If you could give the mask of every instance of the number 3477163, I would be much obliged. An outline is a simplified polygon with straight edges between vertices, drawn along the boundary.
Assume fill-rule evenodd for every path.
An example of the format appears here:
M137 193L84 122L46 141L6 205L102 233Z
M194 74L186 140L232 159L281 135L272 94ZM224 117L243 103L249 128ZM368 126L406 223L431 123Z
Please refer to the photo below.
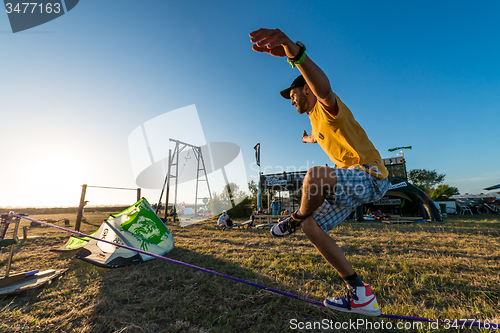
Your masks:
M9 14L13 13L22 14L33 14L37 13L44 14L44 13L49 14L53 13L57 14L61 12L61 3L45 3L47 4L39 3L20 3L14 4L10 3L6 3L6 12Z

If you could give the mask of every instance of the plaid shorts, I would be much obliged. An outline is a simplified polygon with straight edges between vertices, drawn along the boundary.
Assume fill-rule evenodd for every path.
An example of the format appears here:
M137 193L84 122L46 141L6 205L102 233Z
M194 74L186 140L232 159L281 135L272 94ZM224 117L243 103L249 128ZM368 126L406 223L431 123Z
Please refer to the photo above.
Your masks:
M381 199L388 189L389 185L388 179L381 180L371 175L358 167L353 167L346 169L334 168L337 178L337 184L334 189L325 192L325 201L312 215L322 230L327 233L341 222L345 220L355 209L359 205L372 202Z

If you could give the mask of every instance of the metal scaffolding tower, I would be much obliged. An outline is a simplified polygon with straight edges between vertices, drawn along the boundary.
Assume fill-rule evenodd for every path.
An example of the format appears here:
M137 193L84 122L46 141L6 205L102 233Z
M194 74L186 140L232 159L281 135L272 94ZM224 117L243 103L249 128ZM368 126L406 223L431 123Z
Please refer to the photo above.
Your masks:
M163 188L160 197L158 208L162 200L163 193L166 187L166 193L165 218L167 218L168 205L171 179L175 182L174 206L177 207L177 191L179 180L179 155L183 150L187 148L192 150L197 161L196 174L196 180L195 203L194 216L197 217L198 204L198 200L203 199L198 197L199 182L202 181L206 182L210 199L212 199L211 192L207 175L201 147L196 146L170 138L170 142L175 142L175 147L173 153L169 150L168 168ZM172 167L175 167L175 174L172 174ZM202 171L202 179L200 179L200 171Z

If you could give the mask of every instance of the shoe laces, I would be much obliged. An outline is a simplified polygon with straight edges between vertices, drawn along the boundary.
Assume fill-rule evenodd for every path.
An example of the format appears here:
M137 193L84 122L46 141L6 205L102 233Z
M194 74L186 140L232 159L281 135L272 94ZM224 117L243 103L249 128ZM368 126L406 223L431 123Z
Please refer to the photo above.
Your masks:
M357 300L359 300L358 299L355 288L351 286L348 286L348 290L346 296L345 295L346 299L347 305L348 310L351 310L351 301L352 299Z
M300 225L301 221L297 221L293 216L289 216L285 221L283 221L282 227L284 231L295 231Z

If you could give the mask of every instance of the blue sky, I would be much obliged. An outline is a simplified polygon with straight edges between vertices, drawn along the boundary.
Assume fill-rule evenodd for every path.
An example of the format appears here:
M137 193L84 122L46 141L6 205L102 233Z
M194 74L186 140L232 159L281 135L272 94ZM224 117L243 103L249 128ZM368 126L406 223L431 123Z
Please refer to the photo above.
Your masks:
M262 170L269 173L331 163L318 145L301 144L302 130L310 131L310 122L278 94L300 73L282 59L252 52L248 33L261 27L280 28L292 38L306 43L308 55L327 73L334 90L353 113L383 157L391 157L388 148L411 145L414 149L405 152L409 169L426 168L447 174L445 183L458 187L461 193L480 193L484 187L500 183L500 155L497 148L500 98L499 2L446 1L437 3L429 1L319 1L293 4L288 1L192 1L86 0L80 2L73 10L57 19L24 32L12 34L6 13L0 16L0 37L2 41L0 95L1 125L0 206L62 206L79 204L80 184L126 187L136 187L128 150L128 137L133 130L151 118L195 103L207 142L232 142L240 145L249 181L257 176L253 146L260 141ZM90 204L132 203L136 198L133 192L94 190L88 193ZM159 190L144 190L146 197L153 202L157 201Z

